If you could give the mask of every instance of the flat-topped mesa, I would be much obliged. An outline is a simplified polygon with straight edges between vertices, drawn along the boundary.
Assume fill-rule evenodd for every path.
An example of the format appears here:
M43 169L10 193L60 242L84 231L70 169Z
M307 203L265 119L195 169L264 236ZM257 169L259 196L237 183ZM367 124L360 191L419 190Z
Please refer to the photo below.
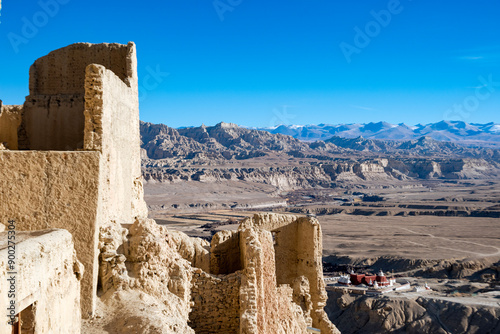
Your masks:
M77 43L54 51L35 61L30 70L30 93L23 106L1 106L0 123L0 141L7 150L0 150L0 187L3 197L0 222L6 226L9 220L15 220L17 230L38 230L48 228L60 228L68 230L73 236L78 259L85 267L81 288L82 316L86 317L94 313L98 280L98 231L103 226L111 224L130 224L137 218L146 218L147 211L143 196L141 177L137 68L136 50L134 42L126 45Z
M226 128L239 128L239 126L237 124L233 123L219 122L221 123L216 124L215 127ZM203 125L203 127L207 127L205 126Z

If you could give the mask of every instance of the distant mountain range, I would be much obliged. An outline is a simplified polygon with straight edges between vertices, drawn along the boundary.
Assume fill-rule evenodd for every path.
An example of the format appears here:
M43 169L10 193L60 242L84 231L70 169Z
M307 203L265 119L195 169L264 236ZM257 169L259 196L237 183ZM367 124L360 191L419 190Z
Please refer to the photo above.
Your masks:
M262 156L272 151L288 152L308 150L310 145L292 137L279 134L272 134L265 131L253 130L237 126L236 124L222 122L214 126L205 126L175 129L162 124L154 124L141 122L140 126L143 155L153 159L173 158L210 160L225 159L245 159Z
M441 121L436 123L430 123L425 125L419 124L412 126L407 125L403 123L397 125L384 122L361 124L360 123L331 125L332 124L306 125L280 125L276 127L268 128L256 128L275 134L282 134L289 135L299 140L306 141L327 140L335 136L345 138L355 138L362 137L367 139L390 140L414 140L424 136L440 141L457 142L467 145L490 146L500 146L500 124L496 124L492 122L484 124L468 123L460 121Z
M396 129L403 130L404 126L394 126L384 122L359 125L326 125L295 127L291 126L282 126L266 131L246 128L230 123L220 123L216 125L174 129L162 124L141 123L141 146L144 158L157 159L194 160L202 162L213 162L217 160L241 160L266 156L274 152L288 155L297 158L329 159L340 154L357 155L378 155L415 157L468 158L477 158L500 161L500 150L492 144L499 144L500 132L493 132L494 124L480 126L464 124L462 130L459 124L444 122L419 127L422 133L417 135L417 128L408 130L406 135L413 139L388 140L387 136L397 134ZM446 135L447 141L432 139L439 134ZM465 142L468 137L468 145L458 145ZM349 134L350 138L340 137L343 135ZM385 132L385 139L375 139L382 137ZM491 147L486 147L489 142Z
M288 135L246 128L230 123L220 123L214 126L205 126L177 129L171 128L166 125L141 122L141 149L143 174L146 180L177 182L189 181L222 182L229 180L251 180L258 183L271 184L282 190L318 186L329 187L340 182L361 182L365 180L399 180L441 178L455 179L480 178L487 179L498 178L500 174L500 150L496 148L461 145L457 142L435 140L429 136L421 136L416 139L395 140L368 139L363 137L349 138L334 136L324 140L313 140L303 141ZM350 128L368 134L380 133L385 128L390 128L386 123L373 123ZM438 122L430 133L441 131ZM315 129L327 129L327 125L319 125ZM302 127L300 134L304 134L308 127ZM316 136L321 136L321 131L317 130ZM499 136L492 131L489 136Z

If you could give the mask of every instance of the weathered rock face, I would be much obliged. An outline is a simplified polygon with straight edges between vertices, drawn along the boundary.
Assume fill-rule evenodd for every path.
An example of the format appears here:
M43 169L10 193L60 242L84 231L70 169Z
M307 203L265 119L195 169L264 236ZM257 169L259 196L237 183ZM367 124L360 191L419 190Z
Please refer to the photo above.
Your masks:
M492 159L499 149L493 149L478 147L469 147L446 141L437 140L427 136L423 136L413 140L388 140L366 139L362 137L354 138L350 138L332 137L324 142L335 145L340 148L356 151L373 152L385 153L394 156L423 156L445 157L450 156L455 158L459 157L466 158L475 158Z
M248 168L230 167L226 168L222 167L212 168L199 167L179 168L159 167L161 164L148 164L148 166L143 168L143 173L146 180L154 180L162 182L180 182L189 181L212 182L220 182L230 180L236 180L259 183L270 184L281 190L288 190L302 188L306 188L318 185L329 186L332 181L321 169L316 166L304 166L296 167L288 166L266 167L254 167Z
M478 159L441 160L407 159L396 160L392 159L379 159L354 161L345 159L339 159L333 162L307 162L291 167L285 158L282 165L267 166L263 163L255 167L227 166L222 164L218 166L180 165L168 160L143 160L143 173L145 180L176 183L188 181L207 182L222 182L230 180L270 184L280 191L285 191L315 187L324 187L341 186L346 183L355 183L360 184L373 181L422 180L441 178L446 179L466 179L495 178L500 171L496 163Z
M154 124L141 122L142 145L141 146L145 151L146 156L155 157L155 159L161 159L188 156L191 152L196 151L201 152L205 150L203 145L190 138L180 135L177 130L166 126L162 124Z
M149 158L154 159L172 158L173 157L193 159L215 158L220 159L245 159L265 155L264 151L287 151L308 149L308 145L288 136L271 134L263 131L245 129L230 123L221 123L211 127L202 126L197 128L174 129L162 124L154 124L141 122L142 146L147 152Z
M162 124L141 123L142 147L144 152L143 159L143 174L146 180L154 180L162 182L182 182L187 181L216 182L228 180L239 180L271 184L284 191L317 186L327 187L349 182L427 179L443 178L456 179L479 178L496 178L500 173L499 150L483 148L471 148L426 138L404 142L394 141L367 140L363 138L349 139L335 137L326 142L318 141L313 143L301 142L289 136L242 128L233 124L221 123L211 127L204 126L176 130ZM251 160L254 167L241 166ZM270 163L265 160L270 159L273 167L269 167Z
M190 238L185 234L181 232L175 231L169 231L171 238L172 238L177 251L181 256L184 259L191 263L193 267L201 269L206 272L210 272L210 244L206 240L198 238Z
M417 140L400 141L396 140L379 140L360 138L347 138L333 137L325 141L303 142L290 136L243 128L231 123L220 123L214 126L207 127L203 125L199 127L185 128L176 130L162 124L141 123L141 132L143 139L143 147L148 147L149 159L162 159L162 146L167 152L173 143L186 144L183 148L196 154L199 149L217 156L227 159L238 156L237 152L259 152L259 154L267 154L273 151L280 151L296 157L308 157L312 158L316 155L340 154L344 153L354 156L362 152L366 154L387 154L387 157L404 156L412 157L457 158L479 158L489 160L495 160L498 155L498 149L468 147L449 142L435 140L427 137L422 137ZM159 150L152 149L158 145ZM191 155L188 159L192 159L195 155ZM244 154L239 157L245 159ZM182 149L177 148L181 153Z
M187 325L190 309L192 267L180 254L196 259L193 249L193 242L186 242L187 236L179 237L178 233L171 234L163 227L156 224L153 220L146 219L136 221L128 230L119 228L114 224L101 228L100 239L100 279L103 292L107 293L104 302L116 303L123 299L120 295L124 295L128 298L137 299L137 295L128 291L142 291L140 299L147 299L158 305L163 315L168 315L168 322L164 323L165 327L158 327L156 333L193 333L192 329ZM133 321L142 312L137 312L133 308L127 307L128 311L126 315L120 315L121 322ZM141 323L147 322L147 316ZM147 333L147 326L143 333Z
M165 228L156 224L153 220L145 220L143 221L137 221L130 229L130 238L124 247L127 258L131 265L131 271L136 279L132 280L132 286L139 287L154 296L162 298L164 294L170 293L178 297L180 302L186 305L189 305L190 295L191 267L187 261L182 258L178 252L173 239ZM187 312L184 317L187 319Z
M425 298L414 300L403 298L388 298L357 297L337 292L330 291L328 304L326 310L330 318L343 333L416 333L495 333L500 331L500 310L496 307L469 305Z
M288 151L294 149L304 148L306 146L299 141L291 137L282 135L271 135L267 133L255 130L251 130L239 127L235 124L222 122L214 126L207 127L179 129L179 134L193 139L199 142L204 143L214 142L230 149L263 149L283 151Z
M104 332L111 334L133 333L142 334L171 334L175 333L188 334L194 334L194 331L189 327L184 319L178 316L178 310L172 310L171 305L167 302L163 304L162 300L154 297L137 289L129 289L117 291L109 292L101 297L98 301L99 318L95 318L91 321L84 321L82 325L82 333L91 334L100 334Z
M425 259L403 258L388 256L369 258L330 255L324 258L324 263L335 271L341 268L364 268L369 271L374 271L378 270L389 271L393 270L400 272L412 271L414 276L418 277L448 279L467 279L486 283L490 283L500 277L500 263L496 257L476 259L471 259L467 258L461 259Z

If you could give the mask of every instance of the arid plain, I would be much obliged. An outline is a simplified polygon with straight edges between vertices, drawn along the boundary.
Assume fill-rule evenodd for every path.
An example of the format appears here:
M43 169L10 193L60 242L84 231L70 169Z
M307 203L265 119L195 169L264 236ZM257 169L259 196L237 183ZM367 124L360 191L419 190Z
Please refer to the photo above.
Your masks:
M179 228L193 235L210 237L211 231L228 228L235 221L259 211L273 211L306 214L315 214L322 225L325 261L333 264L366 263L378 258L399 258L424 260L500 258L500 226L497 221L500 216L500 190L498 182L475 180L448 182L421 182L413 187L406 183L405 189L399 188L355 190L308 189L271 197L273 186L234 181L222 184L191 182L170 185L153 183L145 185L145 198L150 207L150 214L159 222ZM228 210L203 210L198 203L228 203ZM189 209L177 210L161 209L172 202ZM377 202L362 201L364 196L380 196ZM390 264L385 264L383 270L404 270L410 268L390 268ZM294 204L282 204L291 202L291 197Z
M471 147L425 138L407 141L392 141L336 138L324 141L300 141L288 136L241 128L233 124L222 123L215 126L174 130L163 125L142 124L143 142L143 169L145 196L150 215L160 225L208 240L220 230L236 230L239 221L256 213L271 212L315 216L321 224L323 235L323 269L325 277L334 281L341 275L351 271L360 273L384 271L390 277L400 277L410 283L415 292L391 293L381 296L366 296L327 286L329 300L325 309L332 321L342 333L384 333L388 331L412 333L484 333L499 330L500 301L499 282L500 256L500 171L498 148ZM421 290L425 284L430 290Z

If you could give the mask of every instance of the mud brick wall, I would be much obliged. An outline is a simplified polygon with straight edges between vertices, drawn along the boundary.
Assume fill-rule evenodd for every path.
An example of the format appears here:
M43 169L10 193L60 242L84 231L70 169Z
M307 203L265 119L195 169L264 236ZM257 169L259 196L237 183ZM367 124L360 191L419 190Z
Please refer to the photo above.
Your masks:
M239 329L240 319L239 314L240 310L239 295L241 280L240 271L232 274L216 276L208 274L199 269L193 274L192 289L192 300L193 304L189 319L192 327L196 333L225 333L230 334L239 333Z

